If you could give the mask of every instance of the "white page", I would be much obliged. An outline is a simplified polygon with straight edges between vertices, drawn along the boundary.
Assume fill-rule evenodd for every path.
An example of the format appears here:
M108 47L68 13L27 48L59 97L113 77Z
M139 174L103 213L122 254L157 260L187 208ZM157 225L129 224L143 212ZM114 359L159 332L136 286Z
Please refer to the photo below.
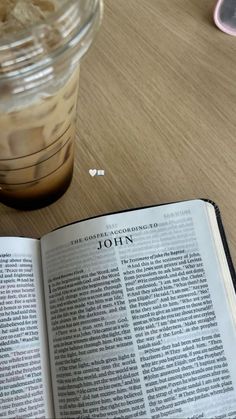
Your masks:
M236 414L236 366L233 361L236 341L235 329L211 233L210 234L205 202L196 200L106 216L75 224L49 234L42 239L42 250L47 309L56 413L59 418L73 413L91 417L166 417L170 418L213 417ZM121 391L115 390L117 377ZM128 371L130 381L125 380L125 371ZM119 325L123 323L123 329L119 333ZM71 295L67 305L66 295ZM58 302L54 297L54 291L58 297ZM70 359L72 372L68 368ZM92 405L89 394L94 398ZM76 279L79 286L76 293ZM99 286L102 291L99 297Z
M52 418L53 414L50 375L48 349L45 316L45 310L43 302L42 277L41 265L40 244L38 240L11 237L7 238L0 238L0 367L0 417L7 418L23 417L46 418Z

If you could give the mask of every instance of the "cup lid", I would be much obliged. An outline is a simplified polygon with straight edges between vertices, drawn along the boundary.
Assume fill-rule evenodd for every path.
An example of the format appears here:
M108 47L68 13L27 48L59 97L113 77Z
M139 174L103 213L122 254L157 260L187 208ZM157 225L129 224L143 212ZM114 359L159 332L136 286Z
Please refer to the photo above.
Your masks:
M0 80L19 77L28 73L38 71L49 66L69 50L71 54L76 53L76 59L79 60L85 53L93 40L94 34L98 28L101 20L103 5L101 0L67 0L58 10L43 21L16 34L12 34L0 40Z

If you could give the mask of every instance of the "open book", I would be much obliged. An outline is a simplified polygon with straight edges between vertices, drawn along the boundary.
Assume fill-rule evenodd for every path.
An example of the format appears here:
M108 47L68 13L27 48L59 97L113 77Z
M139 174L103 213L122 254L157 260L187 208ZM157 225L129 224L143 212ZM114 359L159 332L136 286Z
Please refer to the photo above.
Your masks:
M158 418L236 418L236 300L233 282L235 278L218 210L212 203L201 200L192 200L101 216L69 225L43 236L41 240L22 238L0 238L0 417L7 418Z

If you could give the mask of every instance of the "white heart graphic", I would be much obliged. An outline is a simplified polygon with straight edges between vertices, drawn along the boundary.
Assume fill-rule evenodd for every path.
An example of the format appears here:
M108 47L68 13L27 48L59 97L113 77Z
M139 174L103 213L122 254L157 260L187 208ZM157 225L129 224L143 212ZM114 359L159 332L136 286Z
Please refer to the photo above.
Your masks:
M89 172L89 174L93 177L96 175L97 171L96 169L90 169Z

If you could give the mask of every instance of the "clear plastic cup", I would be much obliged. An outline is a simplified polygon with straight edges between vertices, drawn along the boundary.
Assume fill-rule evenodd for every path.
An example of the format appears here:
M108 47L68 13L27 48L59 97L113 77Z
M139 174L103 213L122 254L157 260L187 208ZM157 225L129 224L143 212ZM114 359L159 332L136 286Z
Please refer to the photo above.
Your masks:
M0 42L0 202L15 208L26 209L40 208L51 203L60 197L67 190L72 178L74 157L75 127L78 97L80 60L88 49L100 24L102 12L102 0L70 0L48 19L15 36L10 36Z

